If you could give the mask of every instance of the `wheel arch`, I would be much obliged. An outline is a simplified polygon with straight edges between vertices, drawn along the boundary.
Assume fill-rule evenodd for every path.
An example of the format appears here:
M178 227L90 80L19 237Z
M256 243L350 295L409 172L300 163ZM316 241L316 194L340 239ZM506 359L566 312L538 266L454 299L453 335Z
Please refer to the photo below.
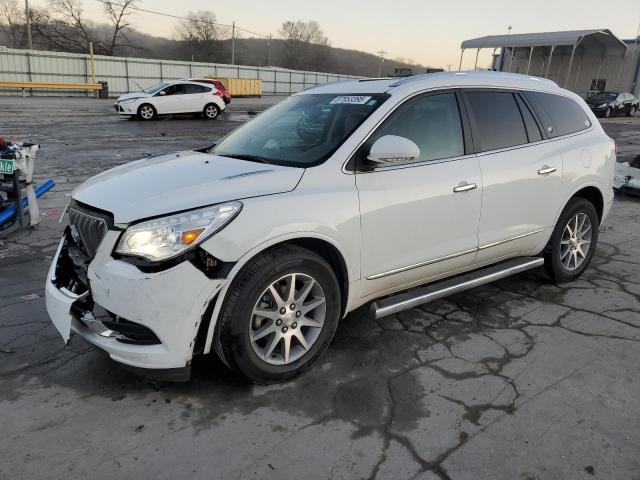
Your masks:
M241 270L253 260L266 251L281 245L293 245L305 248L319 255L329 264L336 275L339 284L341 297L341 319L346 313L346 309L349 302L349 295L353 293L349 288L351 277L347 255L334 240L313 232L298 232L298 234L277 238L261 244L250 251L237 261L227 278L227 282L221 290L212 295L212 300L215 304L212 310L203 351L205 354L218 349L215 345L214 333L219 314L231 284Z
M598 218L600 222L602 221L604 212L604 197L602 193L598 187L592 185L586 186L580 189L573 194L565 204L565 206L574 198L583 198L590 201L594 206L598 214Z

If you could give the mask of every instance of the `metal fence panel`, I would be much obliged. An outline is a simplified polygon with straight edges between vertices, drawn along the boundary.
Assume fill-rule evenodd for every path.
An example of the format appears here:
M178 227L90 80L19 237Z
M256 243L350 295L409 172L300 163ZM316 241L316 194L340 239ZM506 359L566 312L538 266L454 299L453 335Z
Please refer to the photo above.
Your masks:
M112 96L149 87L158 82L183 78L204 77L258 78L262 80L264 95L287 95L321 83L360 78L353 76L298 71L276 68L208 63L173 61L154 59L94 56L96 81L106 81L109 85L109 91ZM0 53L0 81L17 81L72 82L76 83L91 82L91 67L89 55L55 52L14 49L8 49ZM80 91L57 91L33 90L32 95L88 96L88 93ZM16 95L22 92L6 89L0 89L0 95Z

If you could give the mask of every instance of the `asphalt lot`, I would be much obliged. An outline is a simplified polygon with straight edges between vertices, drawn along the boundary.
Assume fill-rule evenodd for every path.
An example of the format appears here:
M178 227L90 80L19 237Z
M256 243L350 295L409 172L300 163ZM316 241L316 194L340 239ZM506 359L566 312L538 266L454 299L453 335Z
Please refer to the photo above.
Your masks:
M83 478L216 478L358 478L444 480L501 480L640 479L640 201L619 196L602 230L595 260L580 281L551 286L538 271L523 274L375 322L367 319L363 308L342 321L333 343L321 361L306 374L286 384L262 387L242 383L211 357L195 360L193 379L185 384L159 383L130 375L76 337L66 349L44 311L43 281L62 228L57 219L72 189L91 175L118 164L153 154L208 145L275 100L271 98L236 100L221 120L167 119L148 123L129 121L112 114L110 100L0 97L0 135L42 143L36 178L53 178L58 186L42 200L43 221L36 229L12 236L0 248L0 479ZM640 118L608 120L604 128L617 140L622 160L640 152Z

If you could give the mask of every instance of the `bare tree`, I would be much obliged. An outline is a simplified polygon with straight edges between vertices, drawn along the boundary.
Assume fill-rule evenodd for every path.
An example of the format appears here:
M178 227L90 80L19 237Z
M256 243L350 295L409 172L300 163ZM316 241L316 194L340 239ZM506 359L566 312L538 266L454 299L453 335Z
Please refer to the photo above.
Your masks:
M189 13L186 19L181 21L176 28L176 37L188 47L192 60L209 60L213 61L225 58L224 52L221 52L222 40L229 35L228 28L219 25L216 21L216 17L214 13L210 11L198 11Z
M293 68L304 68L319 69L325 62L329 43L328 38L325 36L318 23L314 21L307 22L299 21L287 21L282 24L279 32L284 41L284 62L286 67Z
M104 11L112 26L112 34L110 39L104 43L105 55L114 55L115 50L119 47L133 47L132 43L127 40L127 31L131 29L131 25L129 22L129 18L138 4L138 0L122 0L118 2L107 0L97 0L102 6Z
M85 52L89 42L93 41L96 45L96 50L103 50L102 43L97 40L83 16L81 0L48 0L48 8L35 10L33 15L32 28L45 48L73 52Z
M24 26L25 22L24 15L24 11L18 7L17 0L0 0L0 31L5 38L10 47L15 48L21 48L24 44L25 29Z

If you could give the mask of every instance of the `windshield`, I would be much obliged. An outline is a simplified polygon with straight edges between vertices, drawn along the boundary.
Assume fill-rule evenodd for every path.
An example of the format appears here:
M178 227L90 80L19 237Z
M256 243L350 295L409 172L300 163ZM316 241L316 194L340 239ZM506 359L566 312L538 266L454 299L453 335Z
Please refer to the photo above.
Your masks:
M168 86L168 83L163 82L154 85L144 90L143 91L148 94L153 94L167 86Z
M229 157L304 168L318 164L326 160L389 96L385 94L361 94L357 95L339 94L306 94L292 97L269 109L250 122L231 133L213 148L209 153Z
M614 93L599 93L588 98L589 103L604 102L610 102L615 100L618 94Z

